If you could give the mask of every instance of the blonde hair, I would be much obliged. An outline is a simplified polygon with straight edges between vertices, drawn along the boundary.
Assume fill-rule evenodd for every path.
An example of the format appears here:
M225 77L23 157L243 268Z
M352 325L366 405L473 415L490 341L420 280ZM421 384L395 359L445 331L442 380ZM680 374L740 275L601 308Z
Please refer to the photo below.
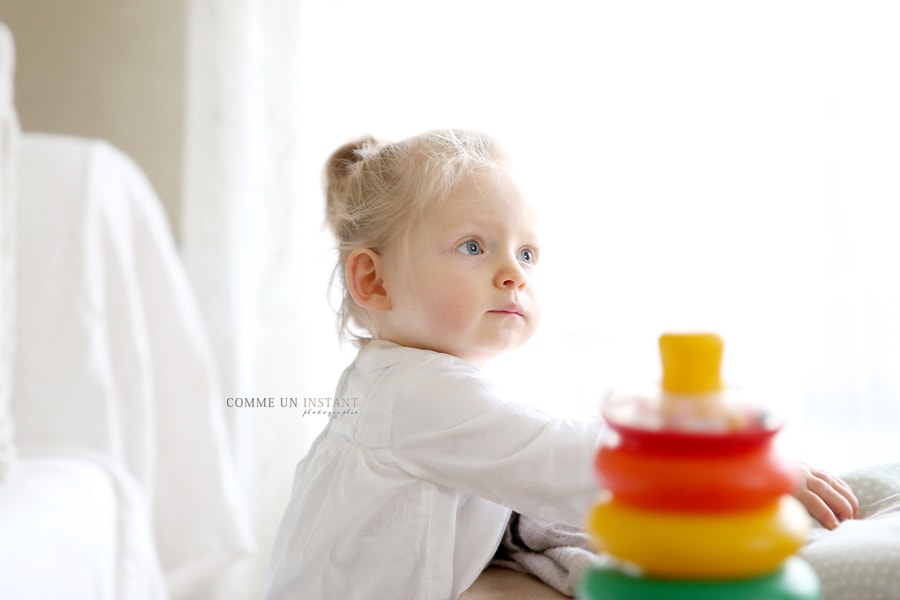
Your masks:
M458 184L477 171L506 168L506 156L492 138L479 132L455 129L429 131L395 143L385 142L366 136L342 146L331 155L325 168L326 206L326 220L337 241L338 259L331 279L340 281L343 293L340 305L336 310L338 334L361 344L369 340L368 336L351 330L351 326L367 331L364 310L355 303L346 284L345 265L350 252L357 248L368 248L380 254L393 244L404 245L413 226L429 206L446 198Z

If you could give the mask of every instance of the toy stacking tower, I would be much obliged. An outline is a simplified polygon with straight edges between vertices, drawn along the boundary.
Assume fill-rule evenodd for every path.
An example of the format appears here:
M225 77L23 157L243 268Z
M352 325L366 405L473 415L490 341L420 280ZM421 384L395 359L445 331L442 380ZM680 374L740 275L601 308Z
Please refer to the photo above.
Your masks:
M727 401L720 376L723 341L715 334L666 334L659 339L663 371L661 393L650 397L609 397L603 408L612 434L597 452L595 464L600 486L608 492L589 514L588 529L596 546L613 559L608 566L590 568L582 578L576 598L580 600L789 600L818 600L819 583L811 567L793 554L801 547L809 526L809 515L791 494L798 482L799 471L781 461L773 454L772 441L780 426L762 409Z

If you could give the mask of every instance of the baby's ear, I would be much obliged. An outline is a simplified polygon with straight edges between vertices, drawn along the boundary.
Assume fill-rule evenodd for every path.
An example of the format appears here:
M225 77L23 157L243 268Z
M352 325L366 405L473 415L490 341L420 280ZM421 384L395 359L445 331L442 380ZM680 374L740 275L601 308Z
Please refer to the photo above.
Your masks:
M370 310L383 311L390 310L391 304L383 280L384 266L380 255L371 249L360 248L352 251L348 257L346 264L346 282L351 295L357 304L363 308Z

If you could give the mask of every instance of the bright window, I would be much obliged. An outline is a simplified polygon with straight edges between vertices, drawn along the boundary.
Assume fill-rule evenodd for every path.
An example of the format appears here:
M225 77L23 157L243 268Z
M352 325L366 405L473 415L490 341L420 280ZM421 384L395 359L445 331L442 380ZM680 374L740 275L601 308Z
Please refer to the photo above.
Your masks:
M321 166L334 147L363 133L394 139L434 127L480 128L496 137L517 161L523 184L543 211L545 230L543 277L545 321L539 336L526 348L498 362L493 369L513 390L534 395L536 404L560 414L595 412L606 389L651 384L658 378L655 339L663 330L704 329L719 331L726 339L725 377L788 417L787 444L791 452L841 468L897 457L898 444L890 440L900 426L900 259L897 211L900 202L900 10L889 2L477 2L349 1L304 3L303 23L305 156L301 168L304 216L310 232L319 232L322 219ZM304 301L323 380L312 387L330 390L349 353L332 348L332 319L321 293L331 268L328 236L309 241L318 275Z

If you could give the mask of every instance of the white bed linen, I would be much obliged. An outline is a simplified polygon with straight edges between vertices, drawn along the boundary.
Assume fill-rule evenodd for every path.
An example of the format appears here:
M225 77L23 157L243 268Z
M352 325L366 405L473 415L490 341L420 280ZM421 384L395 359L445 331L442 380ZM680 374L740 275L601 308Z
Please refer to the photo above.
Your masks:
M0 485L0 573L0 598L22 600L164 600L168 597L162 572L156 556L153 539L139 493L127 474L100 455L66 448L62 456L22 454L12 477Z
M844 522L837 529L829 531L817 524L811 532L809 543L802 549L802 555L815 569L821 579L823 600L897 600L900 596L900 463L888 463L859 469L840 476L853 489L860 503L859 519Z
M129 475L143 501L172 598L197 599L208 593L223 568L252 549L249 523L239 495L225 437L224 404L205 331L158 199L141 171L122 153L102 142L53 135L25 134L21 137L18 170L18 343L12 408L19 443L35 446L62 444L95 450Z

